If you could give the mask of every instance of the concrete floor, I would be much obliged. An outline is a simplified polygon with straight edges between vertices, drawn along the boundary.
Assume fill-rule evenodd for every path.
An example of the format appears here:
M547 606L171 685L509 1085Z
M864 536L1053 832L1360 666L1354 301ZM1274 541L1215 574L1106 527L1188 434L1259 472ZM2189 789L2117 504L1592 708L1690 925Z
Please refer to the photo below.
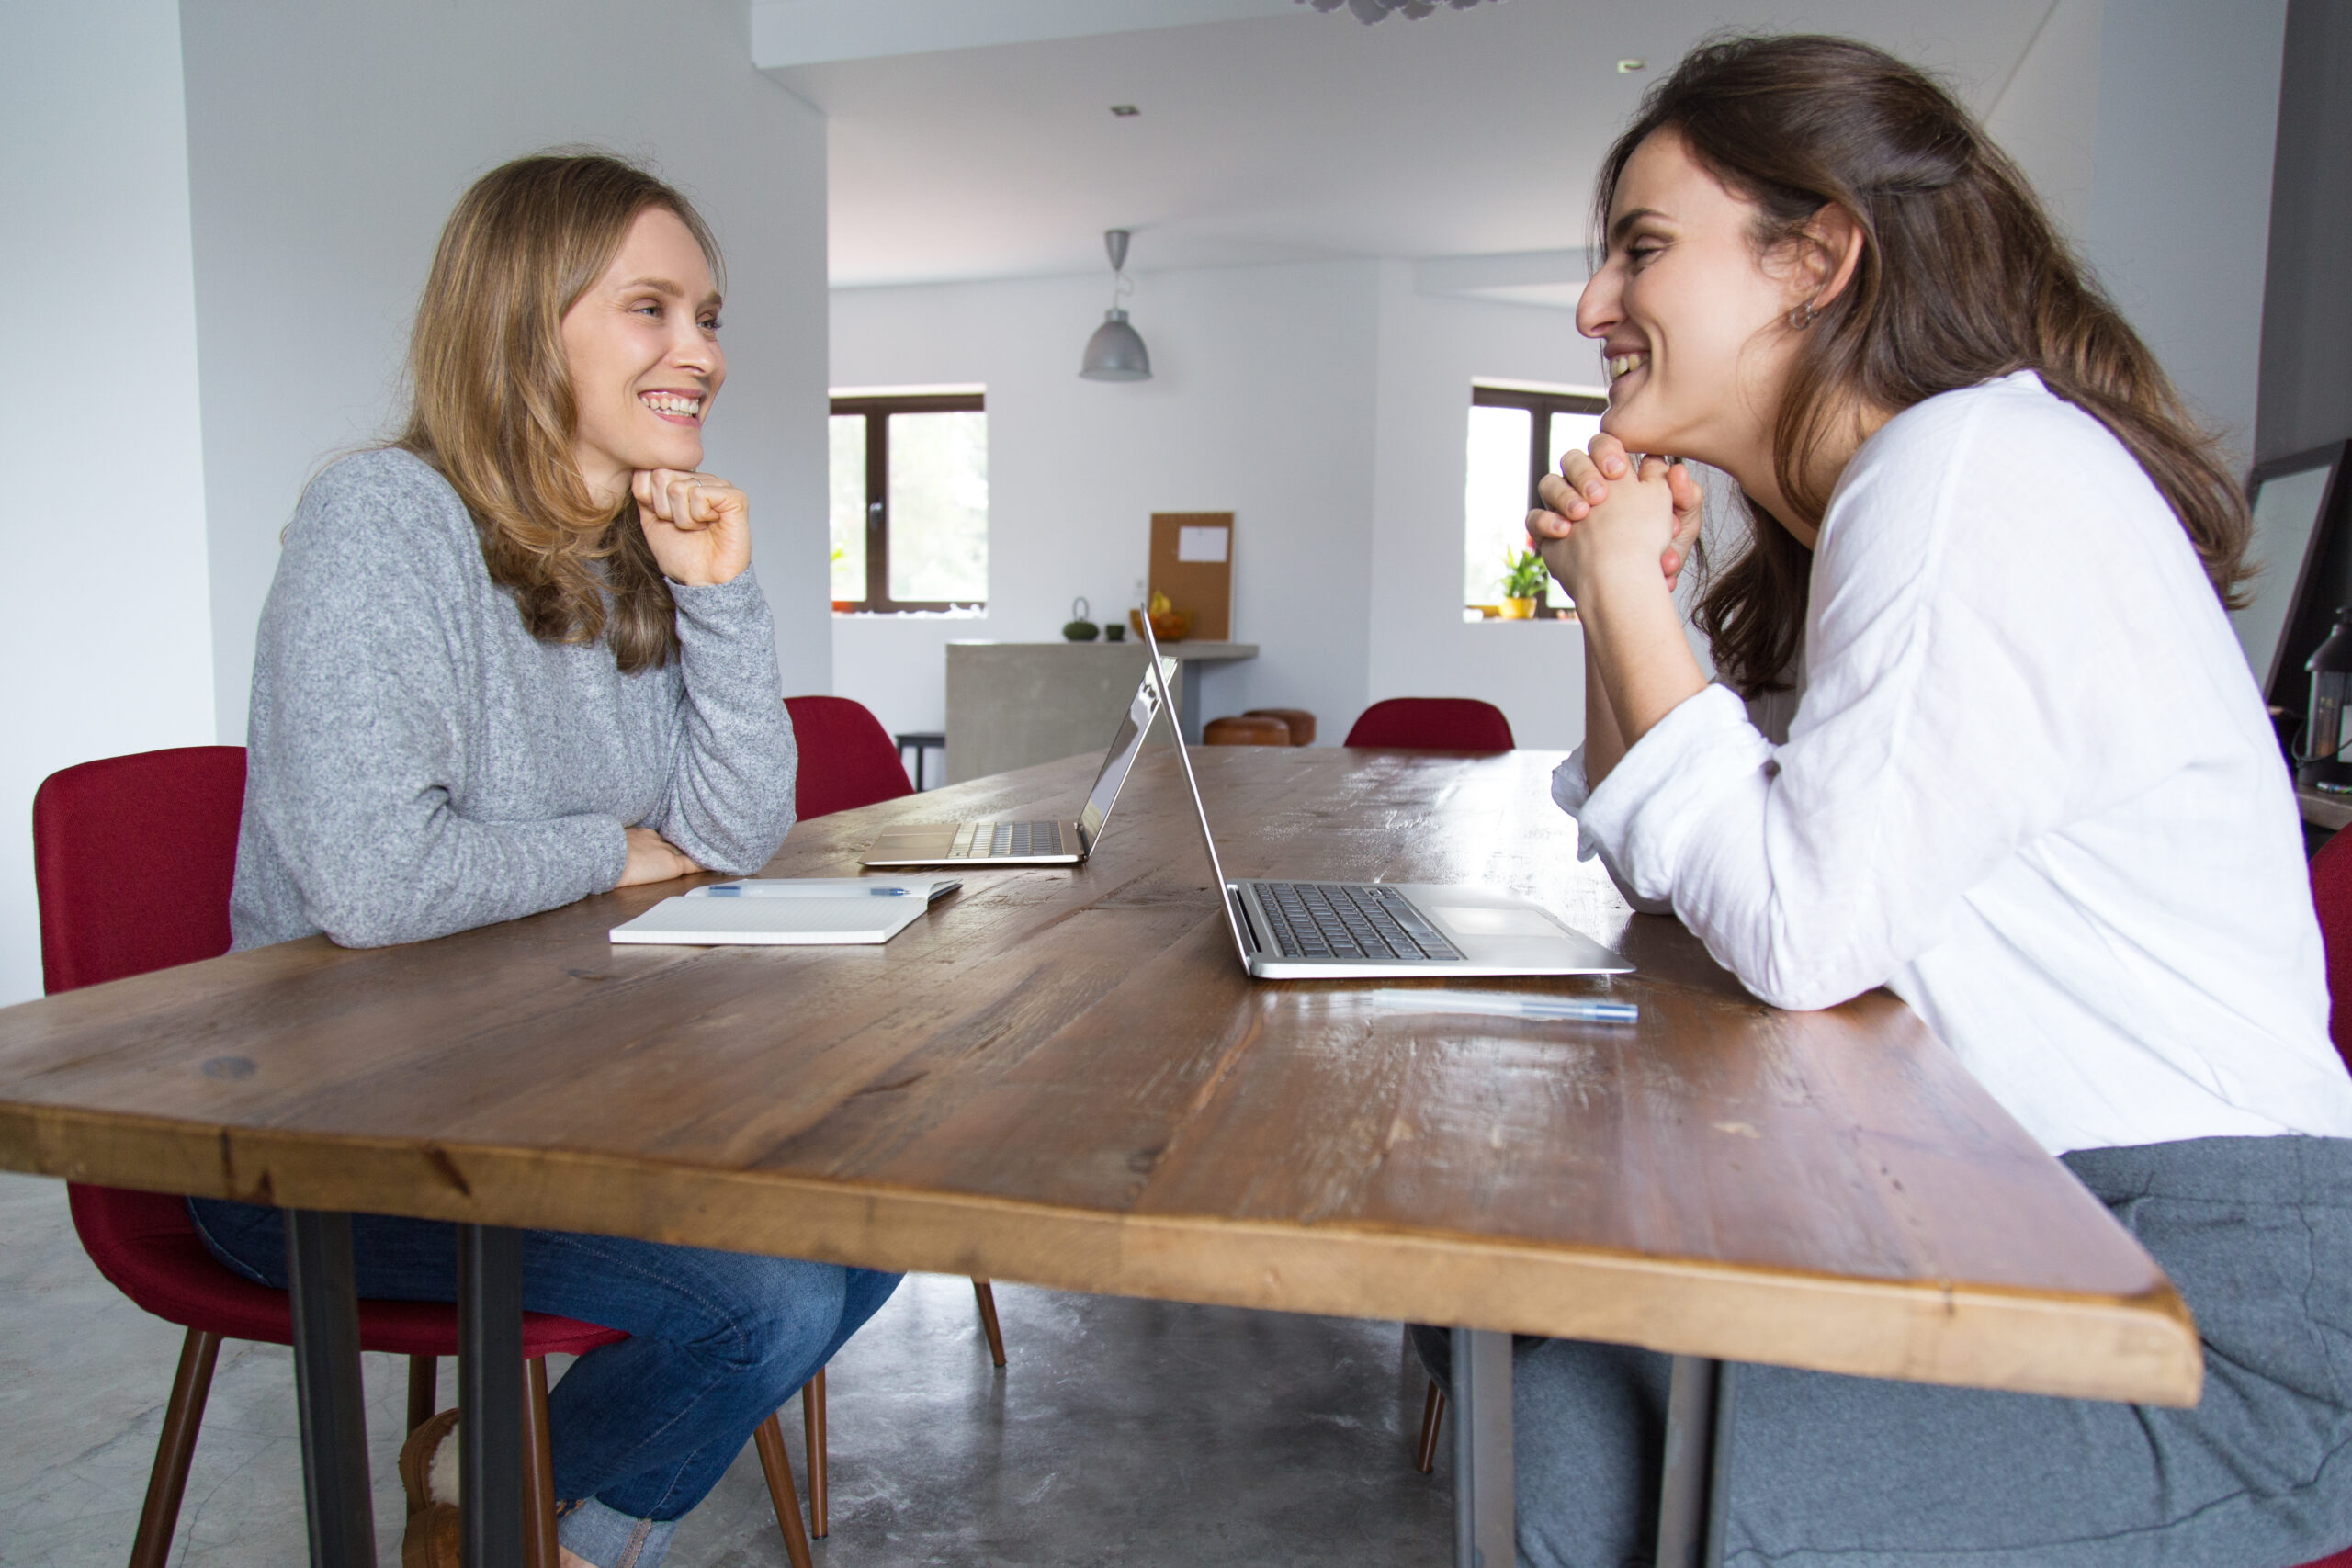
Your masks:
M1001 1284L996 1289L1011 1366L990 1367L966 1280L914 1276L835 1361L831 1378L832 1532L816 1558L833 1568L989 1563L1062 1565L1272 1562L1436 1568L1451 1557L1450 1464L1424 1478L1409 1463L1425 1383L1403 1353L1398 1325L1080 1296ZM26 1568L113 1568L126 1559L182 1334L132 1306L95 1273L72 1235L61 1183L0 1175L0 1563ZM305 1561L291 1362L282 1348L224 1345L170 1561L194 1568L263 1568ZM742 1568L787 1562L755 1460L748 1449L717 1490L684 1523L668 1562L681 1568ZM396 1565L401 1499L392 1463L403 1415L405 1363L366 1357L381 1561ZM797 1404L784 1420L797 1472L806 1479Z

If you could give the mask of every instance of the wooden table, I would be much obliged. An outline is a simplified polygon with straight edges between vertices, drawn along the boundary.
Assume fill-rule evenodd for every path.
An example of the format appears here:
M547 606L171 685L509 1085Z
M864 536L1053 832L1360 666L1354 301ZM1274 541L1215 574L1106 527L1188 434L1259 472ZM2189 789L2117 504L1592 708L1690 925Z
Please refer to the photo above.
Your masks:
M1198 755L1232 874L1500 882L1539 897L1641 966L1605 989L1643 1008L1635 1027L1399 1011L1363 982L1250 983L1232 954L1167 750L1142 759L1099 852L1079 870L968 872L965 890L880 949L612 948L604 932L678 887L636 888L429 944L359 953L310 939L0 1010L0 1168L287 1206L313 1252L308 1310L323 1322L337 1311L333 1214L362 1210L468 1224L474 1325L512 1323L510 1226L550 1226L1146 1297L1457 1325L1458 1551L1496 1568L1510 1561L1509 1331L1634 1343L1679 1355L1663 1561L1694 1561L1721 1517L1705 1456L1719 1363L1750 1360L1901 1379L2185 1405L2197 1397L2202 1363L2188 1314L2138 1245L1971 1080L1906 1009L1882 993L1817 1014L1780 1013L1748 999L1675 922L1629 915L1546 796L1550 753L1468 758L1310 749L1215 748ZM840 874L883 825L1075 804L1095 761L1079 757L797 827L772 873ZM356 1486L356 1359L324 1326L300 1351L315 1518ZM519 1407L512 1349L479 1343L467 1385L491 1416ZM1575 982L1463 982L1477 989L1600 990Z

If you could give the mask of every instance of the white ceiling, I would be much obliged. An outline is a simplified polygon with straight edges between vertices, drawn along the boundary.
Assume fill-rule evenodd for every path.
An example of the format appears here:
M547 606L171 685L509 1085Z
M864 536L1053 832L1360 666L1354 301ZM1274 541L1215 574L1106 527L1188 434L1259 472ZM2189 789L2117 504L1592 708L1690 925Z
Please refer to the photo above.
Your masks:
M1076 274L1104 269L1101 231L1133 229L1132 271L1374 255L1419 259L1422 288L1558 300L1579 277L1592 172L1645 85L1704 34L1722 28L1846 32L1944 73L1981 114L1990 109L2052 8L2052 0L1510 0L1374 26L1274 0L754 0L755 58L775 79L829 117L831 271L835 287ZM1648 71L1619 73L1624 57L1646 59ZM909 52L936 39L971 46ZM1114 118L1113 104L1136 104L1139 116Z

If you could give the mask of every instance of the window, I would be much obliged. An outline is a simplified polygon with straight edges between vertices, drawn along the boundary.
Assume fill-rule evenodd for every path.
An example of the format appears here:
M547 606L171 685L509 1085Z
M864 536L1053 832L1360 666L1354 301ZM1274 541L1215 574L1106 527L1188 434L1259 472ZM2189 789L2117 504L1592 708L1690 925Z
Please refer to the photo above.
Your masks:
M831 595L836 613L944 612L985 608L988 575L988 457L984 396L977 392L834 397L830 407Z
M1597 432L1607 399L1590 394L1476 385L1468 412L1464 538L1464 618L1478 619L1501 598L1505 557L1528 548L1524 516L1536 505L1535 484L1544 473L1556 471L1559 457L1569 449L1585 446ZM1573 608L1555 582L1550 582L1538 618L1573 618Z

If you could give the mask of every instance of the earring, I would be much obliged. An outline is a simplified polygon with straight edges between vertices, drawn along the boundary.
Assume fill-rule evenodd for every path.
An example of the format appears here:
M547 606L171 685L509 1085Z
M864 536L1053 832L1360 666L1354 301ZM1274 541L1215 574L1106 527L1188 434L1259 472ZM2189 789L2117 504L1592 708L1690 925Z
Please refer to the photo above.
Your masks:
M1807 330L1820 313L1813 300L1807 300L1792 309L1786 319L1790 328L1794 331Z

